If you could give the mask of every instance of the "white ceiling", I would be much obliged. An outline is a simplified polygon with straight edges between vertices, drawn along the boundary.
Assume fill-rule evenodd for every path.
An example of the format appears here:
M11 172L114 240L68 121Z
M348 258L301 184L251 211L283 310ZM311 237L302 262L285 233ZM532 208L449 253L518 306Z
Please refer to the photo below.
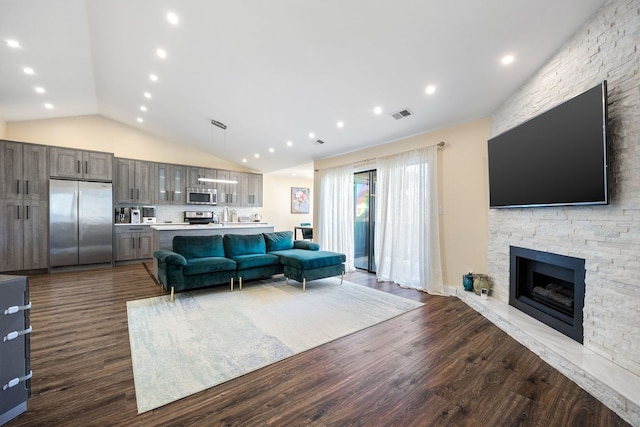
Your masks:
M99 114L174 141L203 149L221 158L266 173L305 164L312 161L487 116L543 64L606 0L477 0L455 1L427 0L61 0L1 0L0 11L0 118L7 122L78 115ZM398 121L389 114L408 107L415 114ZM174 11L181 19L176 27L167 22L166 12ZM510 66L501 65L500 59L510 53L516 58ZM15 50L6 45L5 39L18 40L22 47ZM212 118L229 126L225 131L211 124ZM35 75L25 75L22 70L27 65L34 69ZM156 55L158 47L167 51L165 60ZM427 84L437 88L433 95L425 94ZM36 94L34 86L44 86L47 94ZM160 78L155 84L148 79L151 72ZM384 108L380 116L372 113L375 106ZM45 101L54 104L53 110L43 108ZM326 142L322 146L313 143L317 138ZM152 94L151 100L144 97L145 90Z

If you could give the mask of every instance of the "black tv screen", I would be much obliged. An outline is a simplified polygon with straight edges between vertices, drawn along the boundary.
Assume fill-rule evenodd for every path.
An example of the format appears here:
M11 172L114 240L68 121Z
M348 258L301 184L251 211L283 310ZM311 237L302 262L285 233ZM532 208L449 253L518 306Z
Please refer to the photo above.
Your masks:
M488 149L490 208L494 208L608 204L607 165L607 93L606 80L597 86L489 140Z

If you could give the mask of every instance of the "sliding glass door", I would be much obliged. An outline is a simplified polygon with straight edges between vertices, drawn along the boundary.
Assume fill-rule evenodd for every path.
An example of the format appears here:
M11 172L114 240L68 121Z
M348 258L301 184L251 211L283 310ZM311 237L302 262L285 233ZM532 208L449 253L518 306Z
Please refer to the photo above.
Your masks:
M376 170L354 173L354 201L355 205L354 232L354 242L355 252L354 260L356 268L362 269L372 272L376 271L374 256L375 216L375 200Z

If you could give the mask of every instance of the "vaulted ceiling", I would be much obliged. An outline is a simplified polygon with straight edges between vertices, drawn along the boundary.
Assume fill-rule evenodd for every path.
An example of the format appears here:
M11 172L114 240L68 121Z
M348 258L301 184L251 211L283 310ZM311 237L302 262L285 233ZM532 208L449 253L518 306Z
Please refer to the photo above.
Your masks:
M430 0L56 0L1 0L0 11L0 118L7 122L81 115L98 114L176 142L191 145L224 159L261 172L269 172L487 116L545 62L606 1L602 0L551 0L529 1L483 0L448 1ZM397 120L391 114L407 109L413 114ZM500 61L510 54L514 61L506 66ZM168 13L175 13L176 23L168 21ZM212 124L212 120L225 124L225 129ZM24 67L31 67L33 74L25 74Z

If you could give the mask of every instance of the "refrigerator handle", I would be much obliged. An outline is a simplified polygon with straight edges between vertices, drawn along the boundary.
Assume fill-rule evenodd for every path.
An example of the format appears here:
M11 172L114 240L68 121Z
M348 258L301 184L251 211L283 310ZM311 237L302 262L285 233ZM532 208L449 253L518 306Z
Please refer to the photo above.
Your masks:
M77 206L79 207L78 211L78 215L77 222L79 224L81 220L82 212L81 210L82 204L81 205L82 191L77 190L79 191L74 191L74 193L77 197ZM82 241L83 239L83 227L78 227L78 241Z

